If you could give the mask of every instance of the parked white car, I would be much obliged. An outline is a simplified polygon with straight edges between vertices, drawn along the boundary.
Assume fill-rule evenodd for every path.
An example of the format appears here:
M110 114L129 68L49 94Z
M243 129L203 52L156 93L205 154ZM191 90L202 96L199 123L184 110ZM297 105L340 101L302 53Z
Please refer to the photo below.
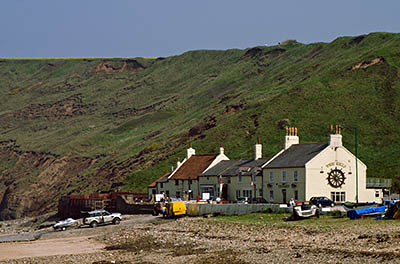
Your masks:
M96 210L94 211L88 212L86 216L83 219L83 224L88 225L93 228L97 227L98 225L105 224L111 224L109 223L115 224L119 224L122 219L122 217L120 213L111 213L105 210Z

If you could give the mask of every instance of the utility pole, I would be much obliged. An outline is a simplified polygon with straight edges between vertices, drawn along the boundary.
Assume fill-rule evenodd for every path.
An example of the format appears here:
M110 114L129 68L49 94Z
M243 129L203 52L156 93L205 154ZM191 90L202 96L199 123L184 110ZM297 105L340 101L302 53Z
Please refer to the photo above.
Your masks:
M359 190L358 181L358 154L357 141L358 137L357 132L357 127L347 127L350 129L354 130L354 134L355 140L354 138L355 150L355 159L356 165L355 163L356 169L356 201L357 205L359 202L359 198L358 194ZM339 126L340 128L344 128L345 127Z
M354 128L355 140L355 152L356 168L356 203L358 204L359 201L358 196L358 158L357 154L358 156L357 149L357 128Z
M257 168L255 167L253 172L252 174L252 178L254 179L252 179L254 190L254 196L252 197L256 198L257 197L256 194L256 182L257 172Z

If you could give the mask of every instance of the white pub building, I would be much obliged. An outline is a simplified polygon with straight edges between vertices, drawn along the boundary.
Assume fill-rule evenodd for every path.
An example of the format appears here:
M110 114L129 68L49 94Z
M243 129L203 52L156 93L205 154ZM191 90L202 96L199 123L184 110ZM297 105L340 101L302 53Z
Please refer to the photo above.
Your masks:
M353 202L381 202L383 194L381 189L367 189L366 184L366 176L367 166L342 145L342 137L340 128L336 126L335 132L330 135L329 143L299 143L299 138L297 134L297 128L287 128L286 132L284 149L263 165L264 193L265 198L270 202L281 203L287 203L290 198L297 200L308 200L314 196L325 196L336 202L342 203L346 201Z

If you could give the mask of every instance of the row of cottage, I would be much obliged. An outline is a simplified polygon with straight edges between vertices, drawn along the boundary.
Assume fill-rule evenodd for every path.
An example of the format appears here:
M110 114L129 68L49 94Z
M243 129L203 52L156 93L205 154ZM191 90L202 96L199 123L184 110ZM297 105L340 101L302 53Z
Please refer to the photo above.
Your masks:
M289 199L302 200L307 200L314 196L325 196L339 203L347 201L352 202L380 202L383 196L382 189L370 189L366 187L366 174L367 166L343 146L340 127L336 126L331 132L328 143L300 143L296 128L286 128L284 148L274 156L268 159L262 158L262 146L259 139L254 147L255 153L254 159L246 160L230 160L224 153L224 148L220 146L220 154L196 154L191 144L187 151L187 157L182 161L178 160L176 168L162 176L148 186L149 195L164 194L164 196L190 199L212 199L217 197L229 201L237 201L242 199L263 198L270 203L287 203Z

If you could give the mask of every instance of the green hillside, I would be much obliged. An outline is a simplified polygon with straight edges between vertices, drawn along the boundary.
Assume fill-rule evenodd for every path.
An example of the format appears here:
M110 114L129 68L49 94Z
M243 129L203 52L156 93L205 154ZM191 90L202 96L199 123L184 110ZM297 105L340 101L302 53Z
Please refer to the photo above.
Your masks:
M295 41L287 41L278 46L259 47L243 50L212 51L208 50L191 51L178 56L153 59L138 58L104 59L0 59L0 199L0 210L16 211L20 206L27 209L16 214L32 214L35 205L15 197L18 193L42 199L41 208L53 208L60 195L106 190L113 188L132 191L145 191L147 185L174 165L178 156L183 157L190 140L197 153L217 152L221 143L230 159L252 157L256 138L261 137L264 157L271 157L283 147L284 125L296 126L299 130L300 142L327 142L329 124L343 125L344 145L354 152L354 126L358 129L358 150L360 159L368 166L367 176L394 178L400 176L400 105L400 34L374 33L364 36L339 38L330 43L301 44ZM36 192L30 191L34 185Z

